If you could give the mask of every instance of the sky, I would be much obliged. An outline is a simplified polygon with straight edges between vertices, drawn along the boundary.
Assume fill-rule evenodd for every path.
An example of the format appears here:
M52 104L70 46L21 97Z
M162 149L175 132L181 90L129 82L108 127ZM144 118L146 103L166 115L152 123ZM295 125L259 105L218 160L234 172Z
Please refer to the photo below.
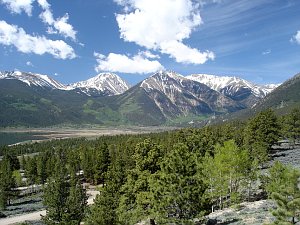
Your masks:
M65 84L88 79L102 72L114 72L133 85L160 70L168 70L175 71L183 75L198 73L237 76L259 84L280 83L300 72L300 0L0 0L0 71L8 71L17 70L45 74Z

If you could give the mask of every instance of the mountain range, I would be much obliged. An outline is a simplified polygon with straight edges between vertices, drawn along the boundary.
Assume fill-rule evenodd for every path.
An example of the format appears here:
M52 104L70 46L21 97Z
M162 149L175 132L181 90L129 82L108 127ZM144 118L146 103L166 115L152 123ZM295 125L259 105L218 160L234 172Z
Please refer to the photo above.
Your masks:
M73 124L132 125L159 125L176 121L190 120L194 118L203 119L212 115L229 113L252 107L274 89L278 85L257 85L237 77L221 76L202 74L194 74L186 77L171 71L159 71L131 88L125 81L115 74L111 73L102 73L88 80L66 85L62 84L46 75L14 71L10 72L0 72L0 126L45 126L61 124Z

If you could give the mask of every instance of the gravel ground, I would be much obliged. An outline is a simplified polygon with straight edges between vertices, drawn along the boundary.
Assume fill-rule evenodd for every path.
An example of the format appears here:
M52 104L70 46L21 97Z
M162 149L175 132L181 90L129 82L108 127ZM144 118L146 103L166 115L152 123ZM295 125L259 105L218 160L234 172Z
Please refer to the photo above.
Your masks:
M237 207L233 207L222 210L217 211L213 213L209 214L208 219L209 217L209 222L206 224L215 225L230 225L261 225L265 223L271 223L274 219L270 212L270 209L273 209L275 205L272 201L268 200L259 200L261 201L242 203Z
M296 168L300 169L300 147L299 145L294 149L277 149L272 155L272 157L271 164L275 163L273 162L275 161L279 161L286 165L291 165Z

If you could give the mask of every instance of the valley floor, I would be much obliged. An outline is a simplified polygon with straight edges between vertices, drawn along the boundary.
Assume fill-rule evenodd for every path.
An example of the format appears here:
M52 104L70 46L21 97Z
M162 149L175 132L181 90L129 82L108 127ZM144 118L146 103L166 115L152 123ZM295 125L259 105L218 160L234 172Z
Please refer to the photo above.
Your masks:
M60 139L73 138L77 138L84 137L90 139L94 139L100 136L105 136L128 134L141 134L161 132L171 130L178 129L174 127L154 126L152 127L120 127L86 128L4 128L0 129L0 139L4 140L5 139L11 139L15 136L19 134L26 134L25 139L16 139L15 143L14 141L6 143L0 143L0 144L18 144L26 142L36 142L46 140Z

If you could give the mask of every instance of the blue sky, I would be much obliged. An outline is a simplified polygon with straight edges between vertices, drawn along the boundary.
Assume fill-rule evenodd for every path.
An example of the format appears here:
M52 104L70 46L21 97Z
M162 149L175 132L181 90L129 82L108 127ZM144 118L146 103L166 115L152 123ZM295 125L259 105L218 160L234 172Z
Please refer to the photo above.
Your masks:
M174 70L184 75L195 73L204 73L222 75L235 75L256 83L279 83L300 72L300 0L294 0L112 0L0 0L0 71L13 70L29 71L48 75L65 84L87 79L106 71L115 72L130 83L135 84L160 69Z

